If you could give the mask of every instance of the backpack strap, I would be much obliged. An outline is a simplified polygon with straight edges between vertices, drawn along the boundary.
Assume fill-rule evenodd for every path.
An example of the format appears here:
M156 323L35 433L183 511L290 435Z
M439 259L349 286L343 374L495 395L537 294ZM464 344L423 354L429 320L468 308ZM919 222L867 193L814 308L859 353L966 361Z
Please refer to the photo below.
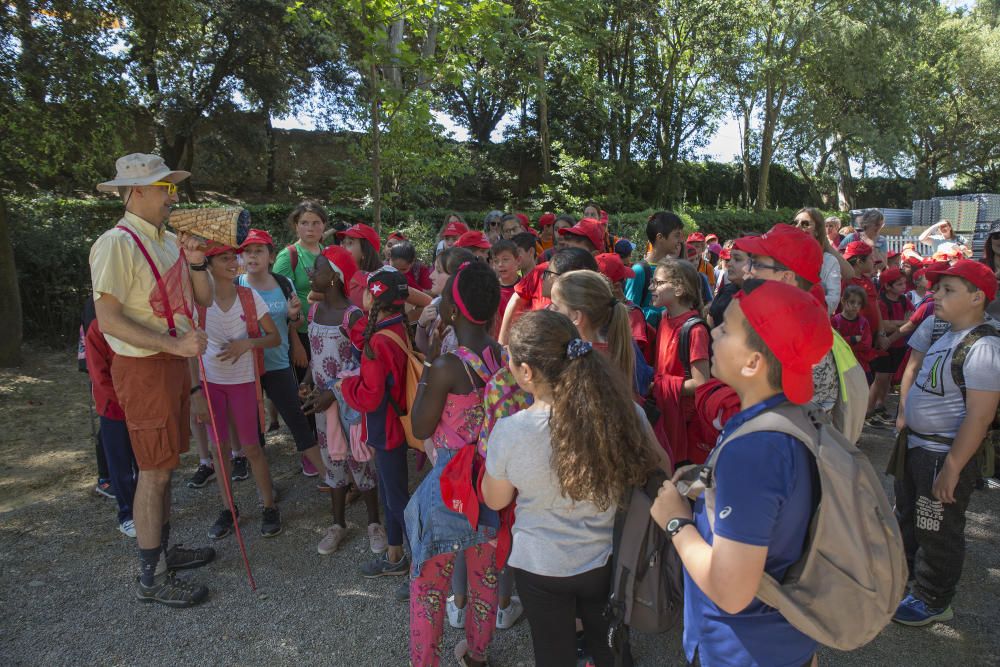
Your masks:
M132 230L122 225L117 225L116 228L126 232L134 240L152 272L163 302L168 326L168 334L173 337L177 337L177 332L172 307L170 306L169 295L161 275L152 258L137 234Z
M642 258L639 263L643 270L643 287L638 306L641 308L648 307L650 303L651 299L649 288L652 278L653 272L650 263L644 258Z
M307 320L310 324L313 322L317 309L318 311L319 302L315 302L310 305L307 315Z
M275 280L281 290L283 295L286 300L290 299L295 292L293 284L289 278L280 274L277 274L272 271L268 271ZM295 256L297 260L297 252Z
M237 293L246 321L248 336L252 338L258 338L262 336L252 288L237 286ZM265 428L265 414L261 381L261 376L265 373L263 349L254 347L251 351L254 359L255 382L258 404L258 414L261 433Z
M381 329L376 331L374 335L383 335L391 340L403 350L404 354L408 356L412 355L412 348L409 343L408 339L404 342L396 333L388 329ZM386 396L389 403L396 412L398 416L403 417L407 415L408 411L403 407L399 405L392 395L390 391L386 391ZM392 380L391 374L387 380Z
M1000 332L990 324L984 323L979 325L963 337L954 350L951 365L951 370L953 381L961 392L964 402L967 394L964 371L964 363L974 344L983 338L1000 337ZM998 406L998 413L995 417L990 427L991 430L1000 425L1000 406Z
M294 243L287 246L286 245L286 249L289 253L291 271L293 275L294 275L297 268L299 259L297 245Z
M452 353L462 361L466 368L468 373L470 369L485 383L487 383L499 367L495 362L492 368L487 363L484 356L478 355L469 349L463 346L459 346ZM488 347L484 354L488 353L492 358L492 352ZM470 374L469 378L475 389L475 384Z
M690 344L690 339L691 331L695 326L700 324L708 330L708 326L704 319L697 316L693 316L683 323L679 334L678 349L678 355L685 373L685 379L691 379Z
M725 437L713 450L705 464L701 466L691 466L682 476L683 486L679 486L679 490L693 501L703 494L705 498L706 516L714 533L715 505L715 478L714 471L719 457L726 444L739 437L753 432L770 431L786 434L804 443L814 457L818 447L819 427L826 419L810 408L786 402L750 419Z

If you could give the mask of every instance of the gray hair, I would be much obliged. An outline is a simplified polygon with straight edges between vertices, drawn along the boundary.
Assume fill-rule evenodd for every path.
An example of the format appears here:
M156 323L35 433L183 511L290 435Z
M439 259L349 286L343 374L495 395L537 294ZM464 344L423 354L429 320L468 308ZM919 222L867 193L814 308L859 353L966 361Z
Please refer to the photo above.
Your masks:
M862 227L866 227L879 224L884 221L884 215L876 209L869 209L862 215L860 223Z

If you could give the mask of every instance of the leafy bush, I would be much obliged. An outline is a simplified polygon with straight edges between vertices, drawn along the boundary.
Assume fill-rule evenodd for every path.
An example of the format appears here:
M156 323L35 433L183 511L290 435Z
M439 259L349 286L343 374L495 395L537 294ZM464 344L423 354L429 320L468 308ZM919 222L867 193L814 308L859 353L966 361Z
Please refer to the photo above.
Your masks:
M117 221L121 214L121 202L109 199L68 199L49 196L33 198L13 197L9 200L9 216L24 314L25 335L28 340L55 345L69 345L75 342L83 303L89 294L90 279L88 259L90 247L100 235ZM733 209L689 209L678 211L688 231L712 231L725 240L750 231L763 232L778 222L788 222L794 217L795 209L785 209L756 212ZM420 256L429 257L442 222L451 211L431 208L411 211L386 211L383 217L382 235L398 229L412 240ZM279 247L291 242L294 237L286 219L296 204L244 205L251 214L253 227L269 230ZM646 244L645 225L653 209L609 214L612 234L631 239L641 250ZM331 220L349 224L360 222L371 223L371 210L346 207L327 207ZM486 211L458 211L473 230L481 228ZM530 211L529 216L535 221L542 211Z

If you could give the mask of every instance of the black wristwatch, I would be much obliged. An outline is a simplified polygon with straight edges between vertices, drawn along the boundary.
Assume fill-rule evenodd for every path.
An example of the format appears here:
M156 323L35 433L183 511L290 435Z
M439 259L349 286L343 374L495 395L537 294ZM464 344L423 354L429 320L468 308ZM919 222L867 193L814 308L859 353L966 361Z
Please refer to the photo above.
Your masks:
M674 538L686 525L695 525L694 520L683 518L673 518L668 521L665 527L665 531L670 539Z
M195 271L206 271L209 264L206 258L201 264L189 264L190 270Z

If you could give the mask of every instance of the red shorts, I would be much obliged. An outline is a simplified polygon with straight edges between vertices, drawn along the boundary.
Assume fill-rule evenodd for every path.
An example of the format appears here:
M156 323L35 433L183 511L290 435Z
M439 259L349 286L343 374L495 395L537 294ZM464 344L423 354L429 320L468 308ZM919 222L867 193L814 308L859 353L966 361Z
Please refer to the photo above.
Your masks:
M111 372L114 388L125 415L126 423L139 470L172 470L178 467L180 454L189 450L190 430L189 418L190 408L190 373L187 359L160 352L148 357L129 357L116 354L112 362Z

